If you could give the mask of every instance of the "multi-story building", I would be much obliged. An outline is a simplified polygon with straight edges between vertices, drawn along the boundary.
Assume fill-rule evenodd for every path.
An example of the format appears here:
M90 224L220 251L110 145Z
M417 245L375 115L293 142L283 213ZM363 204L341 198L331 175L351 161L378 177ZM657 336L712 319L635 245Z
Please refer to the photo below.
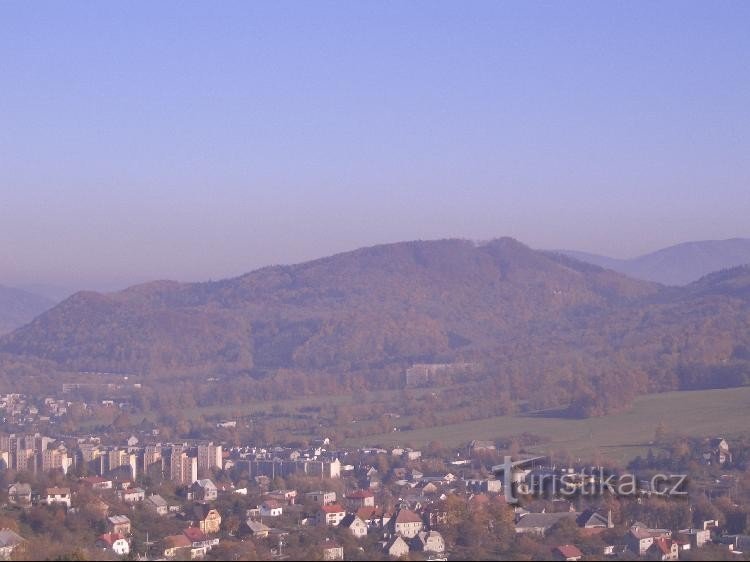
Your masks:
M273 479L278 476L282 477L286 477L292 474L299 474L321 478L340 478L341 464L338 458L332 461L322 460L284 460L275 459L271 460L249 460L249 471L251 476L266 476Z
M213 469L222 469L223 460L222 456L223 450L221 445L214 445L212 442L205 445L197 445L197 466L199 474L203 477L208 476Z
M148 445L144 448L143 457L143 467L144 473L148 473L153 470L158 470L160 474L163 472L163 468L162 446L157 444L158 445Z
M175 445L172 450L170 457L170 479L173 481L183 485L190 485L198 480L197 457L189 457L185 447L180 445Z
M56 449L49 449L42 451L40 455L41 459L41 466L43 471L46 472L52 470L61 470L66 475L71 462L65 448L58 448Z
M137 479L137 458L135 454L123 449L117 449L109 450L106 454L106 466L104 466L102 472L110 472L120 470L125 470L129 471L131 479Z

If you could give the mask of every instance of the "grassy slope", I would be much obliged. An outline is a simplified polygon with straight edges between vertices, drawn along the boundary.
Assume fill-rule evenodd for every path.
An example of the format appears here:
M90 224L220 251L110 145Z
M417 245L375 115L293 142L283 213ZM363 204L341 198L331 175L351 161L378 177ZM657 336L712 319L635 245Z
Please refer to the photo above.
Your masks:
M450 446L456 446L474 439L496 439L528 432L550 439L550 443L536 448L540 452L566 451L572 455L589 458L596 455L618 461L628 460L638 455L645 455L654 436L655 429L661 420L666 425L668 432L688 436L737 435L750 429L750 387L686 392L671 392L640 397L630 411L599 418L577 420L554 418L515 416L497 417L436 428L400 432L375 436L361 441L371 444L411 444L419 447L434 439Z

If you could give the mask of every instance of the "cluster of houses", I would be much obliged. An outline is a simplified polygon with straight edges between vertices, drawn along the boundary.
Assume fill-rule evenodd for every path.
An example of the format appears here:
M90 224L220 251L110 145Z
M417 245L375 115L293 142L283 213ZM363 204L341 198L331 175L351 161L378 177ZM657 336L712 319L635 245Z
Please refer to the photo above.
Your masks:
M677 530L651 528L641 522L636 521L632 523L626 533L618 542L606 545L600 553L601 557L620 555L642 557L652 560L678 560L681 555L689 551L699 549L714 541L712 534L718 530L718 522L714 520L704 522L700 529L692 528ZM527 533L544 538L560 521L567 519L575 523L584 534L590 536L614 527L610 511L589 509L578 513L567 500L556 500L548 503L539 511L533 512L523 508L516 508L515 527L516 533ZM567 544L558 546L553 553L557 558L567 560L580 560L583 554L576 545Z
M47 397L40 406L30 402L25 395L17 393L7 393L0 396L0 418L3 423L9 423L23 426L38 423L53 423L67 413L72 403L66 400Z
M393 511L377 505L376 496L371 490L356 489L349 492L342 498L338 498L335 491L315 491L305 493L302 498L306 504L316 506L300 521L304 525L314 525L324 527L335 527L347 530L356 539L361 539L374 532L381 540L381 546L386 554L399 558L411 552L419 552L431 554L442 554L445 550L445 543L441 534L430 527L429 522L424 519L423 515L408 508L406 502L397 506ZM285 509L295 505L299 497L295 490L276 490L266 494L266 499L257 509L251 510L246 525L251 536L264 538L274 533L271 520L282 515ZM333 551L328 559L338 559ZM337 546L329 546L335 551Z
M503 479L470 468L473 451L491 452L495 445L473 441L467 455L445 460L443 472L426 472L421 451L407 447L335 449L328 438L319 439L305 447L230 447L212 442L157 443L132 436L120 445L105 444L98 437L62 441L39 435L0 435L0 458L7 468L32 472L60 469L71 482L70 466L84 469L77 482L94 493L86 508L99 512L108 530L97 538L94 546L124 557L130 553L133 530L127 509L145 509L160 517L171 517L185 523L180 533L157 538L160 557L201 559L228 534L281 544L284 536L306 526L342 529L358 540L375 537L382 554L397 558L418 553L439 560L450 550L439 530L448 520L444 502L449 495L465 498L469 509L482 509L494 504L513 511L515 533L544 538L561 521L568 519L588 536L614 528L610 511L577 508L566 499L525 503L523 507L506 503ZM743 546L744 536L719 537L715 522L708 521L699 529L666 530L649 528L641 522L633 522L624 537L603 549L601 557L622 554L674 561L683 553L723 539L734 550ZM62 506L68 510L78 509L72 488L60 486L37 490L21 480L8 486L8 504L22 509L35 505ZM225 529L217 501L222 494L250 495L260 500L250 505L236 529ZM294 475L323 483L337 481L342 494L326 488L314 491L272 488L277 481ZM175 483L180 491L179 499L168 500L149 488L142 476L156 474ZM716 439L706 443L705 462L724 464L733 459L726 440ZM578 560L582 555L576 544L560 544L551 552L557 559ZM0 554L23 544L23 538L4 529L0 533ZM320 545L326 560L343 559L343 547L331 539ZM548 467L519 472L514 477L529 478L536 472L556 472ZM388 456L386 472L373 459ZM111 497L126 510L113 513ZM243 483L226 478L231 474L242 474ZM341 459L358 458L356 464L342 463ZM68 461L52 462L55 453Z

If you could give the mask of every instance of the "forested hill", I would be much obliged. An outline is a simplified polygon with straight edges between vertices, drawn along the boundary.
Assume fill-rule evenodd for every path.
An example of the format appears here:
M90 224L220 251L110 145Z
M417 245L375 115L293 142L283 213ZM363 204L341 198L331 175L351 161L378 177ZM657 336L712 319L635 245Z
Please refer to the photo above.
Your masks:
M1 351L49 359L74 369L166 374L204 371L239 372L287 367L334 369L433 359L450 360L463 350L480 350L500 339L526 331L531 325L557 321L578 310L602 310L657 293L657 287L563 257L536 251L506 237L481 245L461 240L398 243L367 248L297 265L265 268L237 278L217 282L193 284L154 282L111 294L78 293L0 342Z
M416 362L474 364L488 383L483 390L537 401L539 406L572 403L585 416L616 408L635 394L659 390L740 384L745 380L750 341L749 272L747 268L719 272L684 288L669 288L635 279L554 253L533 250L515 240L503 238L481 245L462 240L419 241L376 246L296 265L265 268L237 278L207 283L154 282L111 294L78 293L0 341L0 352L17 360L50 360L64 370L138 373L151 380L215 375L272 381L293 372L303 376L328 377L337 384L355 376L373 386Z

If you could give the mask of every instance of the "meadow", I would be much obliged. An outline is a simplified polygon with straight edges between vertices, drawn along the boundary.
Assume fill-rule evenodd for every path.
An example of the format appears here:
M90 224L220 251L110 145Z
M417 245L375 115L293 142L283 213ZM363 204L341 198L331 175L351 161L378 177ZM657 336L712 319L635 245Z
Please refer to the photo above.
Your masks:
M389 433L358 440L356 444L403 445L421 447L434 440L448 446L459 446L475 439L492 440L530 433L550 440L542 445L531 447L532 451L546 454L564 452L581 459L601 458L621 462L646 454L653 443L656 428L662 423L668 434L696 437L723 436L729 438L745 433L750 429L750 387L695 391L679 391L641 396L636 400L632 408L624 412L596 418L576 419L548 416L538 413L490 418L434 428Z

